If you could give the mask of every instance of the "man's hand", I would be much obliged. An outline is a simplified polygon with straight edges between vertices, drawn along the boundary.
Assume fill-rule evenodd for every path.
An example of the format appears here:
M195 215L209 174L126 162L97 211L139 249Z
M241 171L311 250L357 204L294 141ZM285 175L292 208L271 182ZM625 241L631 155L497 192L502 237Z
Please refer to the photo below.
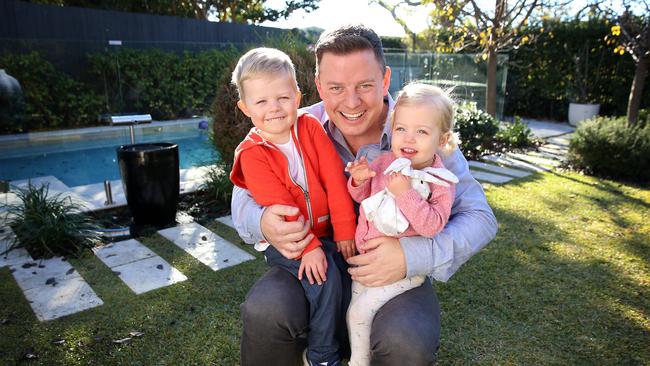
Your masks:
M367 159L364 156L359 159L348 163L345 170L349 172L353 180L352 184L356 187L363 184L363 183L377 174L374 171L370 169Z
M261 219L261 227L262 233L268 242L272 245L285 257L289 259L294 259L298 257L307 245L313 238L313 234L309 232L309 222L305 222L304 218L301 216L295 221L287 221L285 217L298 215L300 213L298 208L284 205L271 205L266 208L263 213Z
M362 249L368 251L364 254L361 254L350 258L346 261L351 265L355 265L358 267L350 267L348 270L353 280L357 281L363 285L369 287L376 287L391 284L406 277L406 264L405 257L398 239L390 237L380 237L371 240L365 243Z
M354 240L343 240L345 241L340 241L336 242L337 248L337 249L343 256L346 261L349 257L352 257L355 253L355 244Z
M400 173L391 173L387 178L386 185L388 189L394 196L398 196L401 194L406 192L411 189L410 178L405 176Z
M327 261L323 250L319 247L318 247L303 255L298 272L298 279L302 281L303 271L307 278L309 283L313 285L315 280L320 285L326 281Z

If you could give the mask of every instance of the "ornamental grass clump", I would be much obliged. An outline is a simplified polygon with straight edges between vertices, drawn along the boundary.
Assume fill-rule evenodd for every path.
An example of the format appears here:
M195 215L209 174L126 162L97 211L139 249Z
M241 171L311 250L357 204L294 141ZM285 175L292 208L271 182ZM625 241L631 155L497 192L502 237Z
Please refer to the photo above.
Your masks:
M83 250L101 243L101 239L92 221L88 216L81 213L81 206L75 203L68 197L63 197L59 194L49 195L49 185L42 185L38 188L30 184L25 188L18 188L16 194L21 202L5 206L9 225L15 234L11 244L10 248L22 247L26 249L33 258L46 258L69 255L78 256Z

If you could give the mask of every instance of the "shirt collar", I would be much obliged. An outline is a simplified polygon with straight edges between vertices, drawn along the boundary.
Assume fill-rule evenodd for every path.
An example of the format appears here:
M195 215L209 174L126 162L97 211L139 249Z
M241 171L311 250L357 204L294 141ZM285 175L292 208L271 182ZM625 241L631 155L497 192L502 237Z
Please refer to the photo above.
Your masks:
M388 111L379 144L380 150L390 150L391 130L391 123L390 119L395 105L395 102L389 92L384 98L384 103L388 103ZM347 148L347 144L342 134L330 119L323 105L323 110L322 121L325 121L323 125L330 136L341 145Z

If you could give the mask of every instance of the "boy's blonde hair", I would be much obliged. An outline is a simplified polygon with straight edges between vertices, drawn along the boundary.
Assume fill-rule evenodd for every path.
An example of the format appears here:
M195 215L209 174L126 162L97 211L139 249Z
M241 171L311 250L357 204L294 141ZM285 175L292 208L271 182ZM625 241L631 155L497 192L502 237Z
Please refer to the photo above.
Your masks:
M453 123L456 104L447 92L436 86L423 83L414 82L406 85L398 94L394 108L390 120L394 120L395 113L399 107L411 105L421 105L426 104L432 106L437 112L436 121L441 130L441 134L450 133L450 136L442 150L442 155L449 155L460 143L458 133L453 132Z
M250 50L240 58L232 74L231 83L236 85L240 99L244 98L243 82L249 79L263 75L269 75L287 73L292 79L296 86L296 90L299 90L296 80L296 73L292 62L288 55L278 49L261 47Z

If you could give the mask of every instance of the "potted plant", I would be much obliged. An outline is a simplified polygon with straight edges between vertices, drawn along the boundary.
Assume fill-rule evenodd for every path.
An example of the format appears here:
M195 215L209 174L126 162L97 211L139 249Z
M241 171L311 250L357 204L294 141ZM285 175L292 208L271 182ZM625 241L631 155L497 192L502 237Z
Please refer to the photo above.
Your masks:
M599 73L590 72L591 67L590 62L590 53L594 52L587 41L579 50L576 54L572 55L573 73L569 75L570 85L569 98L570 102L569 106L568 119L569 123L573 126L578 126L580 122L597 116L601 105L595 102L595 98L593 90L598 81ZM597 70L602 62L602 53L599 52L598 64L594 70Z

